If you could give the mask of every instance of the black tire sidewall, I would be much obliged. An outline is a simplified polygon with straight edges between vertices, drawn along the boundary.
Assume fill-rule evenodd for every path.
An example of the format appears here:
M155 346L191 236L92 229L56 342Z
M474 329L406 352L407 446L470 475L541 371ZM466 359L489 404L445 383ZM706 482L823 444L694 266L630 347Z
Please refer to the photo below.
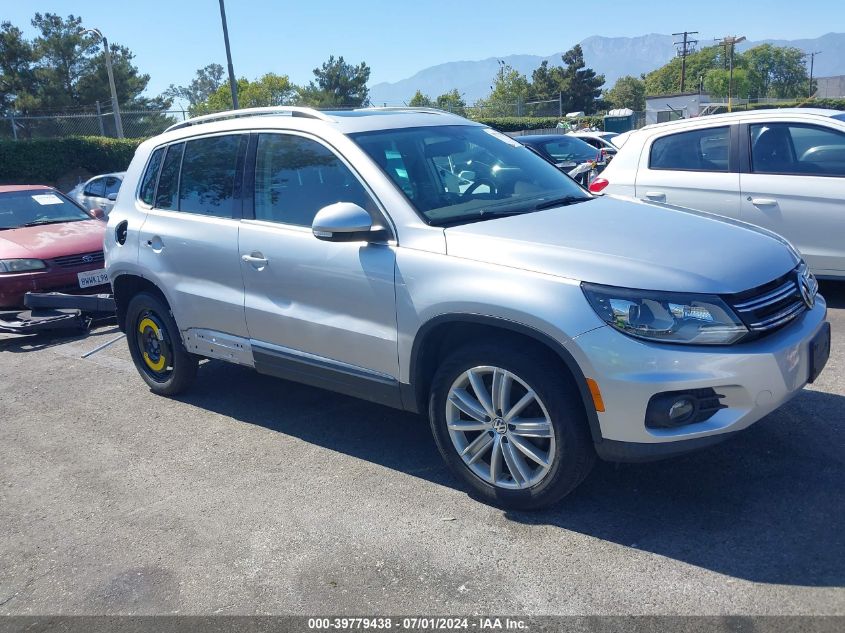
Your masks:
M556 502L577 487L589 472L595 460L595 453L590 436L583 403L577 390L568 376L563 375L560 363L544 354L512 345L480 345L456 350L439 367L433 380L429 403L429 419L438 449L449 466L482 500L507 509L536 509ZM470 368L484 365L497 366L512 372L523 380L535 391L547 409L555 432L555 452L552 468L543 480L533 487L523 490L513 490L497 487L479 478L466 466L453 445L446 424L446 402L450 388L459 375Z
M196 374L197 359L184 348L178 328L169 308L161 299L152 294L144 292L136 295L129 302L126 313L125 330L131 356L138 372L153 392L162 395L174 395L182 391L192 383ZM145 311L151 311L160 319L171 348L173 368L167 380L157 381L150 376L145 369L141 350L138 345L136 333L139 316Z

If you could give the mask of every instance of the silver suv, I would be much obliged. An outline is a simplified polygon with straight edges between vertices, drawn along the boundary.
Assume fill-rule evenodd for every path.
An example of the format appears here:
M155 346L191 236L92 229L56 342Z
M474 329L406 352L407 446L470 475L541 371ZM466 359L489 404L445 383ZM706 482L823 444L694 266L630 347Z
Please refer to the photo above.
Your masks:
M190 386L203 356L253 367L258 371L427 415L440 453L458 476L484 500L509 508L535 508L561 499L586 477L595 459L634 461L665 457L718 442L772 412L818 375L829 356L830 329L816 283L796 252L783 238L749 225L661 205L590 194L549 163L503 134L456 116L433 110L383 109L325 112L296 108L270 108L198 117L140 145L110 216L105 246L119 317L140 375L156 394L172 395Z

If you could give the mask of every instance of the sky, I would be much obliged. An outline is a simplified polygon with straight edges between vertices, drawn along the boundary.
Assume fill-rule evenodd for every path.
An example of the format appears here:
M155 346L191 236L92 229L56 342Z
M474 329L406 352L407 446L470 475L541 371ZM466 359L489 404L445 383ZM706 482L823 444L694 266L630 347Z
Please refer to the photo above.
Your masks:
M574 2L537 0L526 2L490 0L475 2L456 0L316 0L225 0L235 74L239 77L255 78L267 72L288 75L295 84L306 83L313 78L312 70L333 54L353 63L364 61L372 68L371 83L402 80L422 69L443 62L519 54L549 55L563 50L593 34L614 37L698 30L706 38L731 34L745 35L749 40L814 38L832 31L845 31L845 2L838 0L711 0L684 2L659 0ZM226 65L218 0L0 0L0 20L12 22L30 36L35 34L29 22L36 11L81 16L86 27L98 28L113 42L125 45L136 55L136 66L151 77L146 94L156 96L170 84L187 85L197 69L214 62Z

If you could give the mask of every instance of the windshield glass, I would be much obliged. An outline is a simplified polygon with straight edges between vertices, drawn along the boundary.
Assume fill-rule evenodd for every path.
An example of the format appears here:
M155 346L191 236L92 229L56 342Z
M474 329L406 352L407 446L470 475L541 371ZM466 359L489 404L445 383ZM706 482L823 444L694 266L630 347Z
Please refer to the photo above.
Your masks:
M550 140L542 142L542 147L556 162L571 163L582 163L596 160L598 158L599 150L586 142L578 138L561 135L559 139Z
M47 189L7 192L0 192L0 230L43 224L48 224L72 221L91 220L91 217L74 204L55 191Z
M544 208L592 199L590 195L553 165L512 139L489 128L457 125L399 129L360 133L350 135L359 145L389 176L417 210L430 224L447 225L529 212Z

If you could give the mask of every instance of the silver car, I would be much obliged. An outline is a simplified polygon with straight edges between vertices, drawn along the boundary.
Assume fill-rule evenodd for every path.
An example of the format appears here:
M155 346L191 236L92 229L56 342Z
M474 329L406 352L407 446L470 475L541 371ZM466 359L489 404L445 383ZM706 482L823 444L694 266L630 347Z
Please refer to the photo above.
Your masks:
M510 508L535 508L561 499L585 478L596 459L632 461L665 457L713 444L754 423L790 399L819 374L829 355L830 331L824 301L800 256L780 237L748 225L659 205L588 194L552 165L512 139L485 126L433 109L384 109L326 112L297 108L270 108L211 115L180 123L139 147L109 219L105 248L120 321L140 375L153 392L170 396L187 388L196 376L198 358L218 359L427 416L441 454L460 479L484 500Z
M84 183L80 183L66 194L89 211L99 207L107 214L111 211L126 172L116 172L93 177Z

